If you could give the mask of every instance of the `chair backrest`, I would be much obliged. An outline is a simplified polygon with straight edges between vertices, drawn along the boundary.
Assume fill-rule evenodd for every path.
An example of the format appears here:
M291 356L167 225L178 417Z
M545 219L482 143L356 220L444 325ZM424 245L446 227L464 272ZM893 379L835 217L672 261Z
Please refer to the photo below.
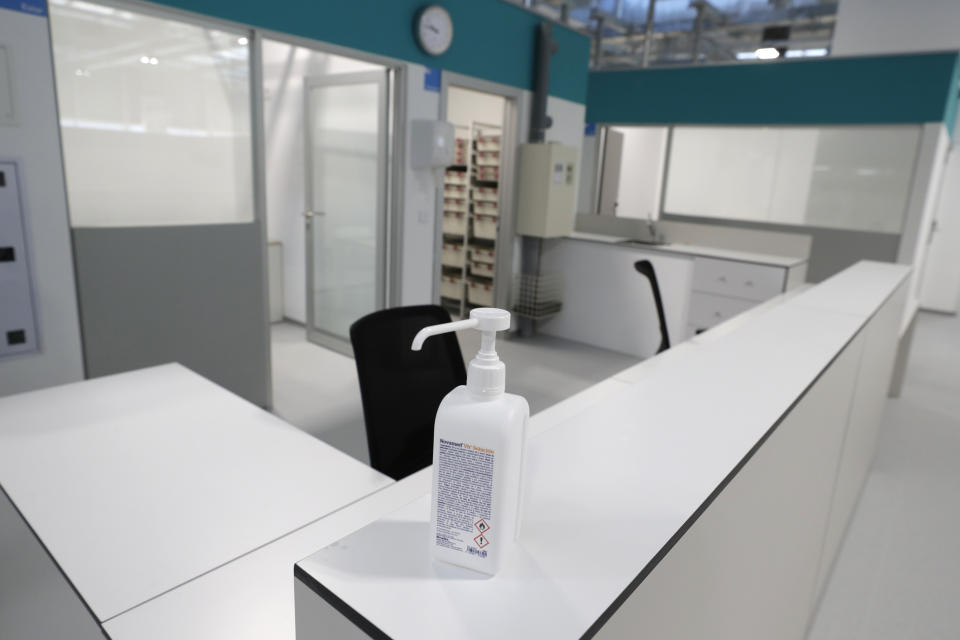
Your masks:
M371 466L395 479L400 479L431 464L434 422L439 403L451 389L466 382L466 372L459 344L454 333L435 336L426 341L421 352L411 351L411 343L416 333L425 326L451 321L449 313L440 306L424 305L388 309L372 313L354 322L349 330L358 373Z
M647 278L651 287L658 316L661 336L661 343L656 353L660 353L670 348L670 342L663 304L658 282L654 268L652 264L649 260L641 260L634 263L635 269Z

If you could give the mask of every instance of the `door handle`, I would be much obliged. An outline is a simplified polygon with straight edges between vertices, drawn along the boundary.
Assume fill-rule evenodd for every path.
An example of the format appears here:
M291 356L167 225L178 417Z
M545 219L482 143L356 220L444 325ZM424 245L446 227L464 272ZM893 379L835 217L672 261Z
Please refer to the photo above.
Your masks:
M302 213L305 219L310 219L316 216L323 216L326 214L321 211L316 212L311 210L307 210Z

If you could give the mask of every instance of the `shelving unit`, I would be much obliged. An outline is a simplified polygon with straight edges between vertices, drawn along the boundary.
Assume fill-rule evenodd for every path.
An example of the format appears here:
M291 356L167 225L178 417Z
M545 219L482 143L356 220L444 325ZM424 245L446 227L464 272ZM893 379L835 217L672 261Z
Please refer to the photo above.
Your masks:
M472 122L470 126L458 126L455 153L455 164L446 168L444 178L440 302L454 317L461 318L468 316L470 309L479 306L493 306L494 300L497 231L499 226L500 197L501 126L479 122Z

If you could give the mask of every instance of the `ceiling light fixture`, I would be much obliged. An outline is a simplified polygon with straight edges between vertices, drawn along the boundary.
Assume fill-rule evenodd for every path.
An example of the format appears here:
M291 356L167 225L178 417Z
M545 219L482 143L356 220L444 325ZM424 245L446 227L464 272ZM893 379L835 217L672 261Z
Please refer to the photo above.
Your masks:
M237 41L239 45L245 46L249 42L247 37L239 37Z
M143 64L149 64L151 59L147 56L142 56L139 58L139 62Z
M757 49L755 53L757 58L763 60L770 60L778 58L780 56L780 52L776 48L770 47L763 47Z

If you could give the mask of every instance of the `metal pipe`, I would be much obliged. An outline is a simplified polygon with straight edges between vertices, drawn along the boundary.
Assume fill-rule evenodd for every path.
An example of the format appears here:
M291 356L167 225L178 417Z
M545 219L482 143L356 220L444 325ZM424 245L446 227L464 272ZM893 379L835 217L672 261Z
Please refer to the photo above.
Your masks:
M557 51L557 46L552 36L553 26L551 22L541 22L539 28L535 61L533 94L531 110L530 142L544 142L546 131L552 124L552 120L547 114L547 102L549 87L550 57Z
M654 31L655 19L655 6L656 0L649 0L648 4L645 29L645 35L643 45L642 66L646 68L649 64L652 46L652 39Z
M545 143L547 129L551 127L553 121L547 114L547 103L549 88L550 57L557 51L557 45L552 36L553 26L550 22L542 22L539 26L534 73L534 90L531 105L531 123L529 137L531 143ZM542 239L524 236L521 239L521 274L539 276ZM518 328L521 336L531 336L535 329L535 322L530 318L519 317Z

